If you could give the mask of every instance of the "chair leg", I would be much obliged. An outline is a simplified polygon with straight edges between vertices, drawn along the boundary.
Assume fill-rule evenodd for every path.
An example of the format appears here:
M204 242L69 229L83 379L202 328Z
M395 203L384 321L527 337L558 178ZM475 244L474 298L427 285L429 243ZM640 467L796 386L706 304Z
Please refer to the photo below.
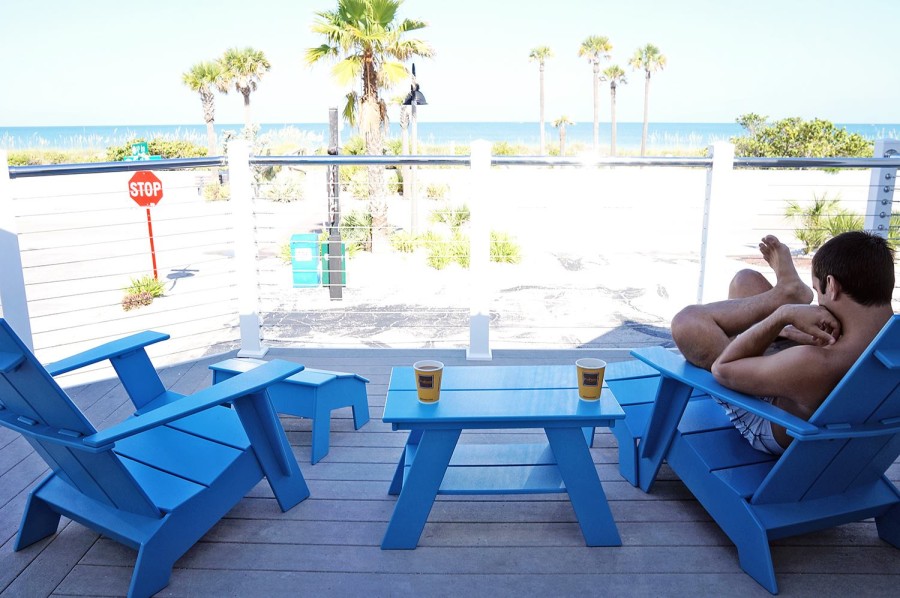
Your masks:
M760 529L749 529L745 529L740 535L740 543L737 543L737 547L740 565L745 572L772 594L778 593L774 570L768 538L764 530Z
M875 518L878 534L880 538L898 548L900 548L900 504L896 504L885 513Z
M168 586L175 560L171 558L171 552L151 541L140 546L128 594L128 598L149 597Z
M44 501L32 493L29 497L14 547L14 551L20 550L44 538L56 533L60 519L60 514L54 510Z

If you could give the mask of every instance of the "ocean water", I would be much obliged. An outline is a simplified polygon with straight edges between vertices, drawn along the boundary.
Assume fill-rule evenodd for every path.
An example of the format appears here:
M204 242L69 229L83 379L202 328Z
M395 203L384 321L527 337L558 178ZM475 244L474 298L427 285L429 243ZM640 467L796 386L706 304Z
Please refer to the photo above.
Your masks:
M186 140L202 145L206 144L206 125L175 125L62 126L54 127L0 127L0 148L11 150L34 149L66 149L101 150L113 145L121 145L135 138L153 139ZM477 139L537 147L540 140L539 124L535 122L431 122L420 120L418 124L419 145L466 145ZM650 122L647 142L651 149L700 149L718 141L725 141L744 132L737 123L656 123ZM313 148L325 145L328 137L327 123L268 123L260 125L260 135L268 135L274 139L298 141L303 145ZM870 139L885 138L900 138L900 124L839 124L852 132L857 132ZM617 148L623 152L640 148L642 122L623 122L617 124ZM592 123L588 121L566 126L566 142L568 147L578 144L591 145L593 137ZM558 130L548 123L545 127L546 143L550 146L559 146ZM217 124L216 129L220 142L225 131L239 132L242 126L238 124ZM609 122L600 124L600 144L608 147L611 128ZM400 139L401 131L399 124L391 122L389 137ZM344 126L340 134L342 143L353 135L353 130Z

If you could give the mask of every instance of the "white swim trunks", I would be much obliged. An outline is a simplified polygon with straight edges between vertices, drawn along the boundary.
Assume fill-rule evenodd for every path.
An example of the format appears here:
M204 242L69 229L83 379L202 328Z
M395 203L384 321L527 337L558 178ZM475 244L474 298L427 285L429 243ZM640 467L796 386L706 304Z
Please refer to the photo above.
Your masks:
M773 455L782 455L785 449L775 440L772 430L771 422L753 413L747 411L739 407L735 407L716 398L718 403L724 407L730 420L738 431L750 444L755 449ZM769 397L758 397L765 401L771 403L773 399Z

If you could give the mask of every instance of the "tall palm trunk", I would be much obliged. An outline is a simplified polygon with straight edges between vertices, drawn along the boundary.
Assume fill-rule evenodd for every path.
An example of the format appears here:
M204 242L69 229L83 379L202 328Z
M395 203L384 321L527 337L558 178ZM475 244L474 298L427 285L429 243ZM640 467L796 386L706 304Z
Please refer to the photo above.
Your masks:
M559 130L560 153L560 157L565 156L566 134L566 128L565 124L561 124Z
M216 135L214 127L214 94L209 90L201 90L200 92L207 132L208 155L212 156L216 155Z
M647 69L645 79L644 102L642 138L641 145L641 156L644 157L646 152L646 145L648 134L648 116L649 96L650 80L651 76L649 71Z
M544 116L545 112L545 98L544 75L544 64L542 60L539 67L540 79L540 155L545 155L545 120Z
M244 104L244 112L245 128L249 131L251 127L250 95L250 89L246 87L242 92Z
M599 78L600 66L599 61L593 61L593 100L594 104L593 119L593 150L596 154L599 150Z
M610 84L611 108L611 156L616 156L616 138L617 134L616 125L616 84L614 80Z

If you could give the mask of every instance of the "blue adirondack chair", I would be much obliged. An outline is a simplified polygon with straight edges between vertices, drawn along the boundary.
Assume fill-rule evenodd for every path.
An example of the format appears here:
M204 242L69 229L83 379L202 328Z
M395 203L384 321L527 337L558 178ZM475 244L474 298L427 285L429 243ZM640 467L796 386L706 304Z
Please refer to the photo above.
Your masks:
M613 428L619 441L620 465L624 477L648 492L664 458L736 546L742 568L774 595L778 590L768 541L874 517L879 537L900 548L900 492L884 475L900 454L900 317L895 314L808 422L758 399L721 387L708 371L689 365L683 358L661 348L636 350L632 354L659 371L659 376L647 376L608 382L626 413L625 425ZM755 450L743 439L711 396L717 397L785 426L794 440L780 459Z
M44 367L0 317L0 424L21 433L44 459L52 471L30 494L14 548L18 551L56 532L61 514L138 551L128 596L149 596L167 586L174 563L261 480L266 477L281 508L285 511L309 496L309 491L265 390L267 386L302 370L302 366L278 360L187 397L165 390L145 351L147 345L167 339L167 335L146 331ZM99 433L51 376L109 359L138 410L134 416Z

